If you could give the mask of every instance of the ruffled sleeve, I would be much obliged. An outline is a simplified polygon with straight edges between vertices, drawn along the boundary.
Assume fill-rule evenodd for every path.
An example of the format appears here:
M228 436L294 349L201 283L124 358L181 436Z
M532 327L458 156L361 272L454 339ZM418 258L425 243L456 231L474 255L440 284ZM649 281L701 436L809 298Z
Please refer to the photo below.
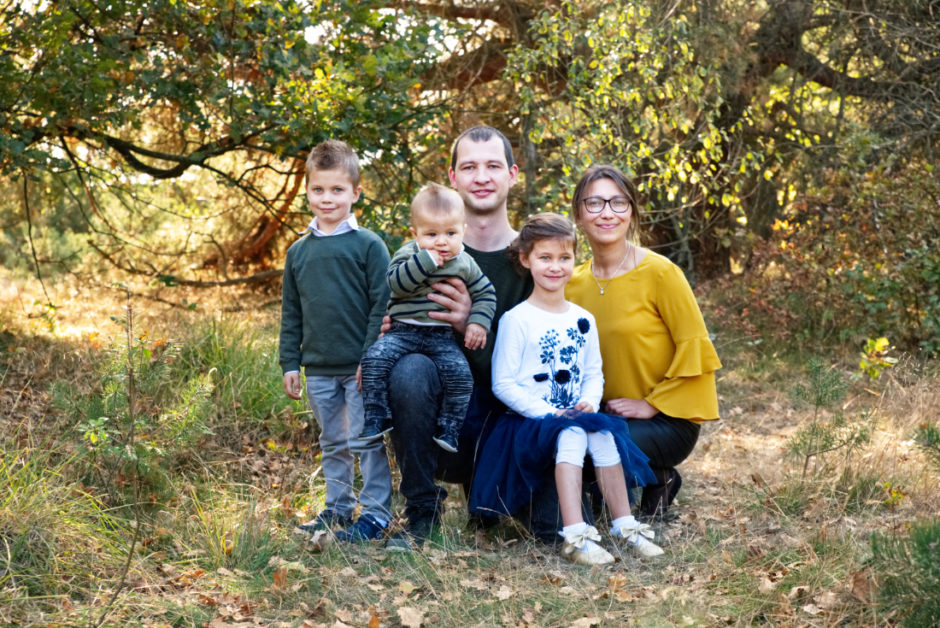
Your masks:
M718 418L718 406L714 372L722 366L715 349L710 339L700 310L686 278L678 267L670 264L663 272L658 285L656 301L659 313L675 345L673 357L661 381L655 385L645 399L652 405L669 416L697 420L710 420Z

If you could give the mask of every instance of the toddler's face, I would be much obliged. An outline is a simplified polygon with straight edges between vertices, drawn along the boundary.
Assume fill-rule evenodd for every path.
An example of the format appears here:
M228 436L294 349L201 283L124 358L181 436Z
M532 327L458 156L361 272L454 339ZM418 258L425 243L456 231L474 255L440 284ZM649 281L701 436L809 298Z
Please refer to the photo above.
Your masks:
M411 230L420 248L437 251L443 261L456 257L462 248L462 243L465 227L462 216L456 213L423 213L420 218L414 220L414 225Z
M319 230L327 234L332 233L338 225L348 218L352 206L359 198L361 188L353 185L345 171L341 169L332 170L314 170L307 176L306 191L308 200L311 210L317 218L317 226Z

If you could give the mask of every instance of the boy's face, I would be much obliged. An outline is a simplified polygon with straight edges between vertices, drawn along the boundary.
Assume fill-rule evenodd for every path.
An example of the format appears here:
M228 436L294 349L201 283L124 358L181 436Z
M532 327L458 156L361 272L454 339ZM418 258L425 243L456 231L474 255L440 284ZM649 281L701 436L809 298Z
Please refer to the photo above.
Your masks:
M308 173L306 188L307 197L311 210L317 218L317 226L319 230L327 234L332 233L340 223L347 219L351 211L351 207L358 199L361 191L361 187L353 185L345 171L340 169L331 170L313 170Z
M456 257L461 250L465 226L461 212L452 211L446 213L432 212L422 212L413 216L413 226L410 230L420 248L437 251L443 261Z
M490 214L501 209L505 210L509 190L515 182L518 169L516 165L508 166L502 141L495 136L484 142L475 142L467 138L460 141L456 150L455 168L449 171L450 183L463 199L467 211L476 214Z

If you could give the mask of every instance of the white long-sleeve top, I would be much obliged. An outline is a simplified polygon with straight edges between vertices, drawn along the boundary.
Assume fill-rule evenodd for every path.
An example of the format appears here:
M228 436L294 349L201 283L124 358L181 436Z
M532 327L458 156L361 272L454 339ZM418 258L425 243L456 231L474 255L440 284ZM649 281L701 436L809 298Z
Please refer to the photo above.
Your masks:
M587 310L568 302L568 310L563 313L549 312L524 301L505 313L499 321L492 362L493 393L513 411L530 418L540 418L557 410L571 408L581 401L589 402L595 412L599 410L604 384L599 340L594 318Z

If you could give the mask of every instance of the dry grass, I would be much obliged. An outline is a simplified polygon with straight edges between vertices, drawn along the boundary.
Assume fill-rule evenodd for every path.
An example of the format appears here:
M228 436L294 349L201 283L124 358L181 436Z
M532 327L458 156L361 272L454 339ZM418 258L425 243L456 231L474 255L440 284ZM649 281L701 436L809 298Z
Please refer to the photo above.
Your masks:
M719 382L723 420L705 426L695 454L681 467L684 481L674 520L657 526L667 555L655 563L624 553L611 568L590 570L569 566L550 548L531 542L509 522L483 534L468 529L459 490L452 489L442 533L420 554L395 554L376 546L330 547L317 553L291 531L295 522L318 509L322 480L307 484L317 453L303 410L284 401L271 410L246 410L237 400L217 409L213 431L189 457L174 464L166 500L143 508L144 527L125 586L107 616L106 625L201 626L404 626L775 625L893 625L899 619L878 609L878 574L872 571L871 533L905 534L911 522L938 517L938 470L930 466L912 438L918 424L933 419L940 397L936 367L907 359L876 382L854 382L841 410L848 417L871 417L872 440L849 458L829 453L808 477L801 477L802 461L787 456L787 445L813 411L794 404L787 392L802 375L801 365L743 343L722 345L725 366ZM0 451L7 480L0 509L0 589L0 622L8 625L95 624L112 594L131 538L132 517L112 518L99 498L108 492L73 475L81 438L48 393L54 381L70 380L79 392L95 390L95 370L112 338L120 337L124 303L119 291L56 285L54 326L36 314L36 293L8 278L0 280ZM278 307L252 307L240 313L223 313L234 306L271 300L222 290L214 295L186 295L201 306L194 312L139 298L133 299L138 329L157 337L181 338L213 318L260 331L260 347L273 352ZM850 372L853 358L826 358ZM231 377L236 391L259 384ZM18 541L20 564L9 560Z

